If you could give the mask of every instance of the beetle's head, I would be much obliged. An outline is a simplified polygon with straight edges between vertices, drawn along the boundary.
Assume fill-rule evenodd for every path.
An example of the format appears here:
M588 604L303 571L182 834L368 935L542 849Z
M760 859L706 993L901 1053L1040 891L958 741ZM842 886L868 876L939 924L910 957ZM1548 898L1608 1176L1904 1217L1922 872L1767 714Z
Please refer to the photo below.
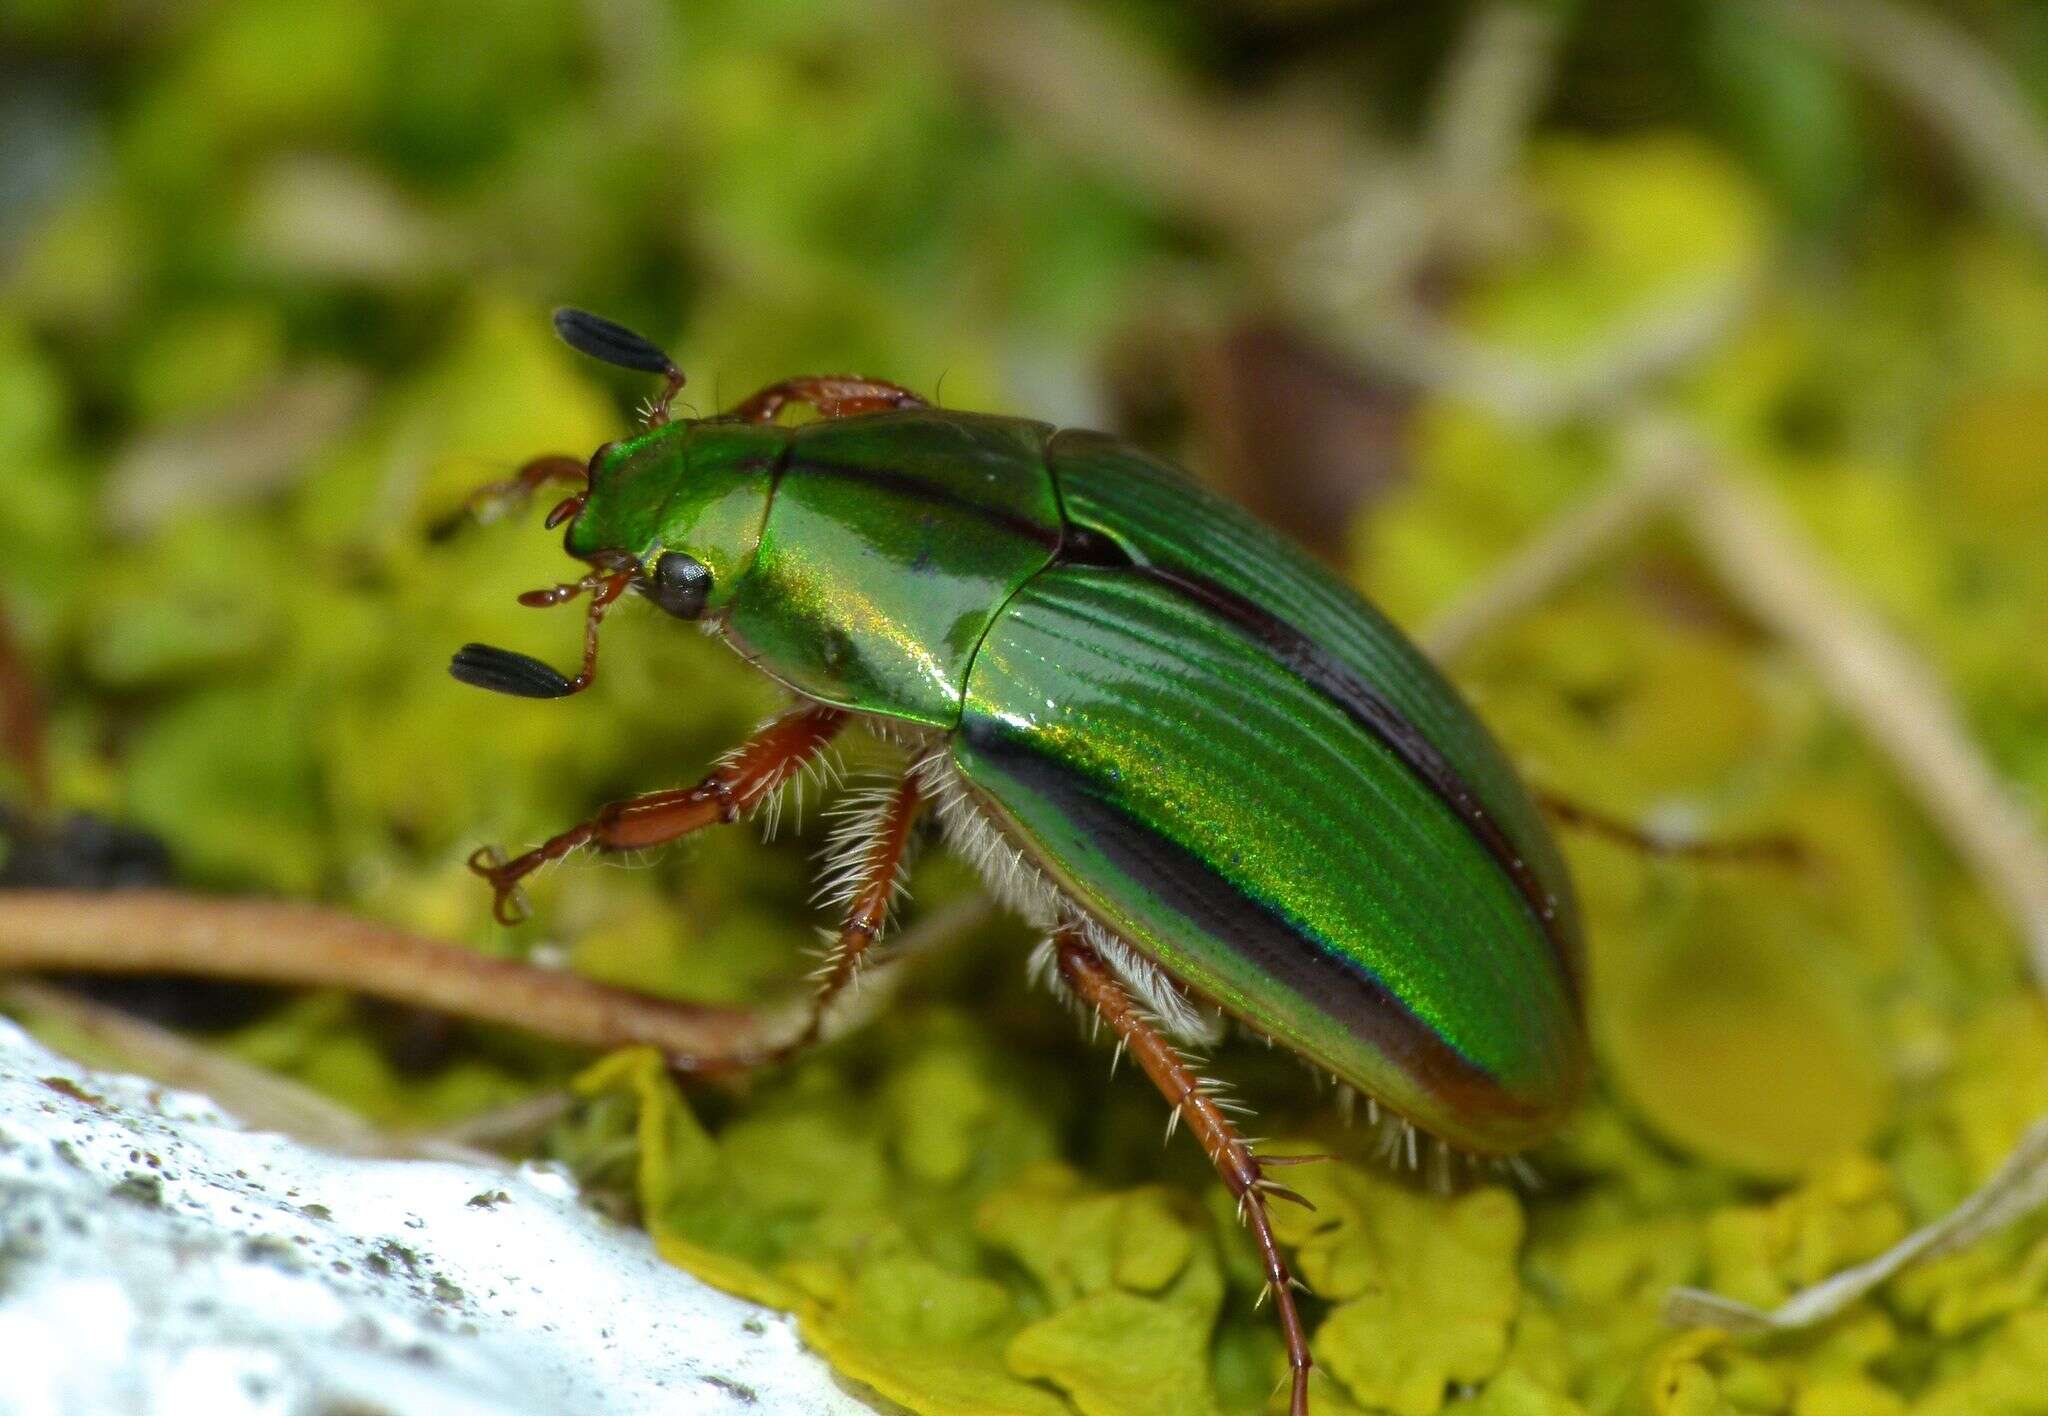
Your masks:
M548 514L547 527L563 527L565 550L592 568L581 578L520 596L529 607L550 607L588 596L583 666L574 680L525 655L474 643L459 651L451 668L457 679L485 688L527 697L562 697L587 688L594 674L598 625L611 604L630 589L678 620L715 619L752 563L768 504L781 434L773 429L718 419L669 421L668 406L684 380L672 361L653 345L620 327L578 311L560 311L554 318L558 332L578 350L622 366L665 375L665 392L649 409L646 430L599 447L585 465L567 457L539 459L503 488L527 494L549 479L582 484Z
M774 428L712 420L670 423L599 448L590 460L587 487L566 517L565 550L600 573L630 574L631 588L671 615L688 621L715 615L727 605L754 558L768 506L776 460L784 435Z

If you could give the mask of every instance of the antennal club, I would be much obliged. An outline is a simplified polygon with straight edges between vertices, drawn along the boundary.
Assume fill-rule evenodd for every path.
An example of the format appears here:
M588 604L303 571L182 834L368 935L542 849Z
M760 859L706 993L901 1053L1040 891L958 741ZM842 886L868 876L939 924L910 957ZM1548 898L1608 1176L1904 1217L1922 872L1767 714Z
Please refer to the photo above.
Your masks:
M627 370L661 375L666 383L649 410L647 421L651 427L668 423L671 403L684 385L685 377L669 355L651 341L617 323L580 309L565 307L554 311L553 322L559 337L572 348L588 356Z
M462 683L489 691L520 697L543 699L563 697L573 692L571 680L548 665L530 656L490 645L470 643L457 652L450 664L451 675Z

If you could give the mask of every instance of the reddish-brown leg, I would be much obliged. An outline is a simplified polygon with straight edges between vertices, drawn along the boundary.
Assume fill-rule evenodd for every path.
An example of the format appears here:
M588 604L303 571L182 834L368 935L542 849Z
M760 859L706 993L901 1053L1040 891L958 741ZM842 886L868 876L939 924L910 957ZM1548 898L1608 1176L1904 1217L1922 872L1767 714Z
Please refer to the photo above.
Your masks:
M820 988L804 1031L782 1051L785 1056L817 1040L830 1005L855 977L862 959L881 936L900 883L912 832L925 802L916 771L911 771L897 784L874 824L874 833L861 859L848 902L846 917L820 978Z
M815 976L820 984L801 1029L785 1041L744 1054L727 1052L702 1056L670 1054L669 1065L680 1073L720 1074L783 1062L819 1041L830 1005L857 975L862 960L880 938L896 895L913 828L925 802L914 771L899 781L873 825L873 833L854 870L846 917L823 969Z
M609 608L631 584L632 576L628 573L616 573L594 579L589 592L591 597L585 620L583 654L578 673L571 682L570 694L586 690L594 680L598 651L601 624Z
M463 514L480 522L493 521L525 504L539 489L554 481L587 487L588 475L585 462L564 454L553 454L535 458L524 465L511 477L489 483L477 489L466 501ZM547 523L552 528L574 513L558 507Z
M1562 825L1591 833L1644 854L1707 861L1731 861L1794 867L1804 864L1808 856L1802 844L1792 837L1773 835L1725 839L1678 840L1652 834L1629 822L1546 791L1537 793L1539 806Z
M1292 1377L1291 1416L1306 1416L1311 1359L1306 1334L1293 1297L1294 1281L1273 1234L1266 1206L1269 1195L1307 1202L1265 1178L1260 1162L1216 1101L1202 1090L1202 1083L1176 1048L1147 1020L1102 958L1078 930L1066 929L1053 936L1057 970L1069 989L1111 1027L1178 1116L1186 1121L1238 1203L1239 1214L1251 1230L1262 1257L1268 1282L1283 1331Z
M644 795L609 804L595 815L511 860L500 860L495 848L484 847L470 857L470 868L490 883L495 893L494 914L501 923L514 924L524 917L517 884L536 870L585 846L612 852L650 847L672 841L706 826L736 822L824 750L846 719L845 711L820 705L795 710L763 726L694 786Z
M853 376L808 376L781 381L760 391L731 410L731 416L750 422L770 422L790 403L808 404L824 419L901 409L928 407L927 399L892 383Z
M664 371L664 384L660 393L646 405L645 422L649 428L664 426L671 420L673 402L685 384L685 377L681 370L672 365Z
M31 814L40 814L49 808L50 796L46 756L44 750L40 701L25 657L12 636L4 609L0 609L0 734L4 734L4 750L14 760L22 778Z

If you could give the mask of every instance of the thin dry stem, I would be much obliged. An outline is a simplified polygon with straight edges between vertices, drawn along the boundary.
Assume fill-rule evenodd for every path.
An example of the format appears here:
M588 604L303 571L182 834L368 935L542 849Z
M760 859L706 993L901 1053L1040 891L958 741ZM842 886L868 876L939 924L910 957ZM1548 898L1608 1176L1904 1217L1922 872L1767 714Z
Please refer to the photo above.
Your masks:
M1386 239L1368 225L1327 233L1307 249L1292 281L1294 297L1327 334L1372 368L1420 387L1469 400L1510 421L1538 429L1583 416L1610 416L1625 412L1645 385L1689 364L1720 342L1752 307L1760 283L1757 271L1735 270L1703 281L1619 324L1600 342L1569 358L1541 366L1512 351L1476 340L1410 299L1387 299L1391 287L1380 268L1367 268L1364 281L1355 281L1348 251Z
M1476 588L1431 621L1418 637L1425 648L1440 661L1453 660L1482 635L1543 600L1668 510L1678 493L1699 470L1699 459L1663 425L1640 419L1631 434L1636 450L1624 470L1599 492L1557 518Z
M326 909L279 902L206 898L158 891L109 893L10 891L0 896L0 971L53 970L186 973L289 985L339 987L466 1018L512 1026L559 1040L602 1049L641 1044L700 1058L752 1054L779 1041L790 1020L743 1011L662 1000L562 973L493 958Z
M1566 581L1667 502L1675 504L1687 529L1732 595L1811 663L1830 691L1895 762L1902 776L1975 873L1987 883L2023 935L2037 984L2048 989L2048 846L2036 821L2006 790L1969 736L1948 693L1917 655L1839 585L1801 535L1766 498L1726 472L1679 424L1645 414L1637 421L1650 446L1663 448L1606 494L1562 519L1423 634L1423 642L1439 655L1454 656L1478 635Z
M1873 615L1842 590L1806 541L1765 496L1730 475L1709 475L1694 480L1682 505L1686 525L1728 589L1758 618L1803 654L1840 702L1896 762L1905 780L1975 872L1991 886L2023 933L2037 983L2048 987L2048 851L2037 824L2004 788L1971 740L1949 695L1930 670Z
M2048 1120L2033 1124L1991 1178L1943 1218L1920 1229L1876 1257L1793 1294L1776 1308L1767 1311L1711 1292L1690 1288L1677 1288L1666 1297L1665 1320L1679 1326L1706 1326L1739 1333L1798 1330L1833 1318L1894 1275L1915 1264L1950 1254L2048 1204Z
M1952 144L1961 160L1982 182L2007 195L2042 240L2048 240L2048 140L2039 113L2014 75L1999 59L1929 7L1910 7L1887 0L1788 0L1784 7L1793 19L1899 95Z
M1555 8L1522 0L1494 0L1473 13L1437 84L1427 141L1440 233L1467 250L1484 250L1513 238L1526 217L1511 195L1510 177L1549 88L1564 27Z
M401 1133L400 1139L410 1145L463 1148L480 1147L487 1151L514 1151L525 1148L576 1105L576 1094L565 1088L555 1088L478 1113L427 1131Z
M1297 109L1233 107L1197 92L1113 26L1072 6L1017 3L1013 0L954 0L930 8L929 21L961 67L1004 105L1021 113L1031 130L1160 203L1230 232L1248 248L1267 247L1327 219L1363 163L1344 125L1330 117Z
M1903 778L1976 874L1987 882L2023 935L2037 982L2048 988L2048 847L2036 822L2007 792L1970 738L1948 693L1921 660L1838 583L1803 537L1764 496L1730 474L1682 423L1645 413L1633 423L1634 467L1609 491L1558 520L1492 578L1426 629L1422 642L1440 657L1454 656L1485 631L1554 590L1665 506L1672 506L1730 594L1811 663L1831 693L1895 762Z

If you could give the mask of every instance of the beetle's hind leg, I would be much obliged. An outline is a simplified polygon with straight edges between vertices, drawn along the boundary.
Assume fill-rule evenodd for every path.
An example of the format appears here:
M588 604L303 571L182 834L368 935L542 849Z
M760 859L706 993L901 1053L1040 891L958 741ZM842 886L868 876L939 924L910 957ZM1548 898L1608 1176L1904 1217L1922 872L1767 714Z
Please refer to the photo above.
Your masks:
M1295 1283L1272 1231L1267 1210L1269 1197L1306 1201L1268 1179L1258 1158L1217 1100L1170 1041L1146 1017L1080 928L1070 926L1056 932L1051 942L1058 975L1068 989L1110 1027L1202 1146L1238 1203L1239 1214L1250 1229L1262 1257L1268 1284L1283 1331L1292 1377L1291 1416L1306 1416L1311 1359L1306 1334L1294 1297Z
M1540 808L1561 826L1581 830L1643 854L1699 861L1759 864L1795 868L1807 864L1808 856L1804 843L1788 835L1758 835L1723 839L1707 838L1689 839L1660 835L1547 790L1536 793Z
M587 845L603 851L628 851L667 843L704 827L738 821L824 751L847 718L843 710L815 704L786 713L760 728L693 787L658 792L610 803L593 816L510 860L502 860L494 848L486 847L471 855L469 868L489 882L494 892L494 913L501 923L515 924L525 917L518 883L541 867Z

